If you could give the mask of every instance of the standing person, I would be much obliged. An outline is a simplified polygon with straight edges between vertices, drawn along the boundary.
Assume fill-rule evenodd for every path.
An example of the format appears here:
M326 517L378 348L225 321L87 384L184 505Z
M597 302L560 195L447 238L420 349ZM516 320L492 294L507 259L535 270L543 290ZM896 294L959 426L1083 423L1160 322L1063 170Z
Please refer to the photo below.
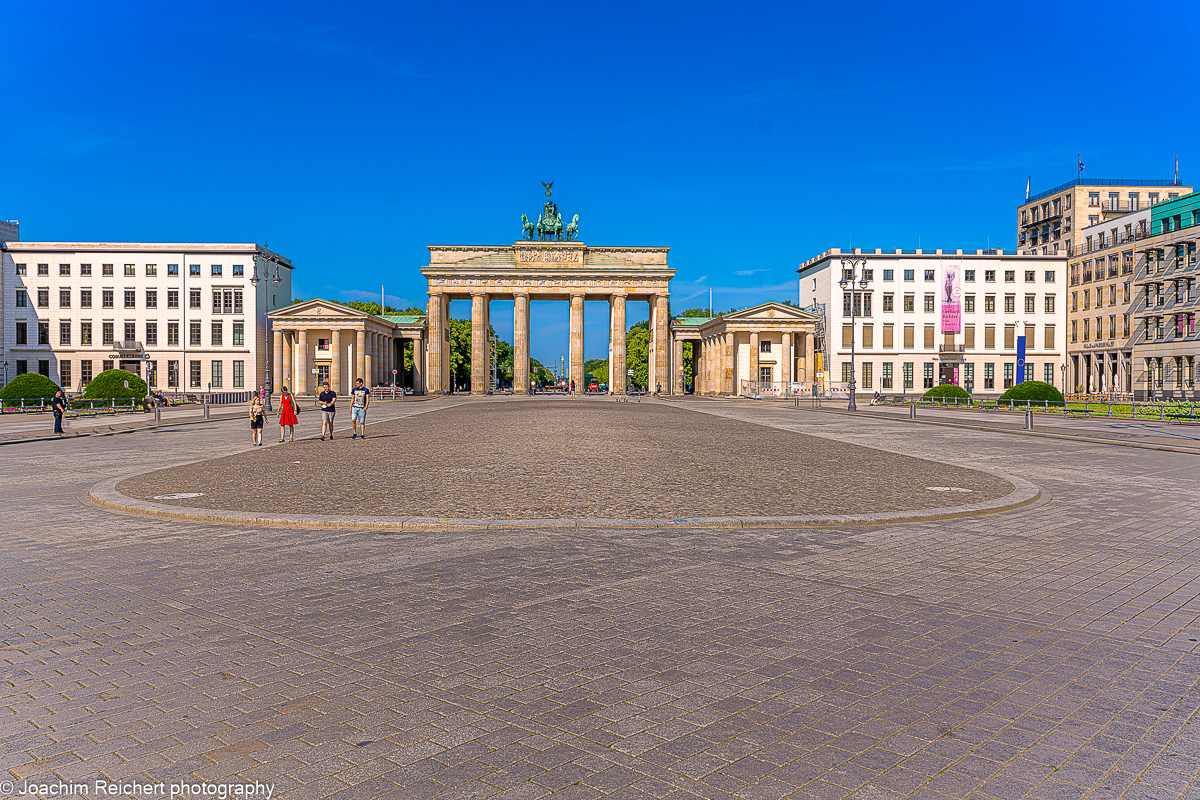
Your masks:
M370 390L364 386L363 378L357 378L355 386L352 390L352 407L351 411L352 427L352 439L359 438L365 438L366 411L370 401Z
M51 400L52 411L54 418L54 432L60 436L64 435L62 423L66 408L66 403L63 391L59 389Z
M252 446L262 446L262 431L265 419L265 413L262 399L259 394L255 394L252 398L249 409L250 425L252 436Z
M290 437L290 441L294 442L294 427L298 422L298 416L299 408L293 397L286 386L281 389L279 418L280 430L280 443L284 442L285 426Z
M336 410L335 406L337 394L331 390L329 381L325 381L323 385L323 391L319 394L318 399L321 410L321 417L322 423L321 438L324 442L326 438L326 427L328 427L328 437L331 442L333 439L333 427Z
M575 393L575 381L572 379L570 382L569 387L570 393L573 394Z

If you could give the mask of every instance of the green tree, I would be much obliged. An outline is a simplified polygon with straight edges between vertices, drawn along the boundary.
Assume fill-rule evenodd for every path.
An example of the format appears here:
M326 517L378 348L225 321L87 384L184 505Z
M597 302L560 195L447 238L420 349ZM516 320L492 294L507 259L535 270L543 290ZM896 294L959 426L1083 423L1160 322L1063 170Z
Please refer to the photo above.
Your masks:
M591 373L599 383L609 384L609 362L607 358L605 359L594 359L586 360L584 366L585 373Z
M648 358L649 336L649 329L647 320L631 326L626 337L626 361L627 369L631 369L635 372L628 380L643 388L649 387Z
M108 369L95 376L85 389L84 397L90 399L127 398L143 398L147 392L146 383L134 373L120 369ZM126 381L130 385L125 388Z
M0 389L0 399L27 399L52 398L61 388L49 378L38 373L24 373L15 377Z
M554 375L536 359L531 358L531 377L540 388L554 383Z

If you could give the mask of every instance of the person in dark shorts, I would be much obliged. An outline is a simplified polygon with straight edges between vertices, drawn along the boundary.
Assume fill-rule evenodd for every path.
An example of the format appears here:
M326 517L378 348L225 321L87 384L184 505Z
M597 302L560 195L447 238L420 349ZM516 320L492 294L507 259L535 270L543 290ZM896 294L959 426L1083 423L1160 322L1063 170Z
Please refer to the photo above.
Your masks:
M249 408L250 426L252 434L252 446L262 446L262 432L265 419L265 415L263 403L261 397L256 393L252 398L251 403Z
M322 425L321 434L322 441L326 440L326 430L328 427L328 437L331 442L333 439L333 431L334 419L336 411L335 405L337 396L331 389L328 380L323 385L323 391L319 394L318 399L320 405Z
M352 428L352 438L365 438L366 411L370 401L370 391L365 386L362 378L357 378L352 393L352 406L351 410Z

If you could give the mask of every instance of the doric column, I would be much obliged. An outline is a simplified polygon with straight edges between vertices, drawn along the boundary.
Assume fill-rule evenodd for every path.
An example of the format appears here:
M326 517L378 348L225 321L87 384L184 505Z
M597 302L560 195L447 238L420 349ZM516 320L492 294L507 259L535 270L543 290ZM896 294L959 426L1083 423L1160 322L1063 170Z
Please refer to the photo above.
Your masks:
M284 371L283 336L283 331L277 327L273 329L272 346L272 368L273 392L278 392L280 386L286 385L286 380Z
M575 382L575 394L581 394L587 388L583 386L584 374L584 294L572 294L570 300L569 343L570 363L568 379Z
M286 386L291 392L295 387L295 382L293 369L292 346L292 331L282 330L283 337L280 347L282 355L282 370L276 379L280 388Z
M792 370L794 362L792 355L792 335L789 331L782 334L781 363L780 368L781 379L784 384L789 384L792 380Z
M303 396L308 395L309 377L308 340L308 329L299 329L297 339L296 368L297 377L295 394Z
M736 374L736 334L731 331L725 334L723 338L722 393L729 395L737 395Z
M810 331L806 331L804 335L804 345L805 349L804 364L804 376L802 379L811 383L817 379L816 371L815 340L814 334Z
M426 322L428 333L426 348L428 363L427 375L428 389L428 394L442 394L448 390L443 381L443 342L442 313L443 296L439 293L430 293L427 308Z
M413 345L412 387L413 393L425 394L424 377L424 371L425 339L419 331L412 339Z
M626 296L622 294L614 294L610 300L610 348L612 356L609 367L609 389L615 394L623 395L627 393L627 361Z
M365 360L363 376L365 383L369 386L374 386L375 369L375 355L374 348L375 336L373 332L365 331L364 362Z
M356 331L354 368L350 383L353 385L356 379L362 377L365 383L367 382L366 373L366 333L364 327Z
M487 357L487 337L486 316L487 296L483 294L473 294L472 301L471 372L471 395L486 395L488 370Z
M342 365L343 359L342 346L342 330L334 328L331 333L331 354L330 377L331 389L336 393L341 394L345 393L342 386Z
M683 340L677 337L673 342L673 363L671 375L671 379L674 390L682 394L686 394L686 369L681 375L681 370L684 366L684 359Z
M648 365L647 378L648 386L646 391L653 393L655 389L655 384L657 372L657 356L656 339L657 335L656 310L658 299L657 295L651 295L648 299L649 314L648 319L648 335L647 358Z
M529 305L530 299L528 294L519 293L514 296L514 322L513 383L514 394L526 396L529 392L530 375L529 334Z
M654 315L651 320L654 328L655 372L653 376L655 383L655 388L661 384L663 394L671 394L673 385L669 355L669 300L666 295L656 296L656 301L653 306Z
M759 381L759 367L760 363L759 358L759 334L757 330L750 333L749 354L749 374L748 379L753 382Z

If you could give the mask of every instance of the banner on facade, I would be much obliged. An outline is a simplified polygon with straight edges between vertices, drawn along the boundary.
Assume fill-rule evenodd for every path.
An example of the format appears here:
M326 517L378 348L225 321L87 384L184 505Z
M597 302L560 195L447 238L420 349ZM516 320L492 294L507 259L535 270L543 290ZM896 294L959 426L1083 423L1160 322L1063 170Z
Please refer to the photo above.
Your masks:
M941 329L944 334L950 332L957 333L961 331L961 299L962 295L961 282L961 265L948 265L943 268L941 291Z
M1026 345L1026 337L1022 335L1016 338L1017 354L1016 375L1014 381L1014 385L1022 383L1025 379Z

